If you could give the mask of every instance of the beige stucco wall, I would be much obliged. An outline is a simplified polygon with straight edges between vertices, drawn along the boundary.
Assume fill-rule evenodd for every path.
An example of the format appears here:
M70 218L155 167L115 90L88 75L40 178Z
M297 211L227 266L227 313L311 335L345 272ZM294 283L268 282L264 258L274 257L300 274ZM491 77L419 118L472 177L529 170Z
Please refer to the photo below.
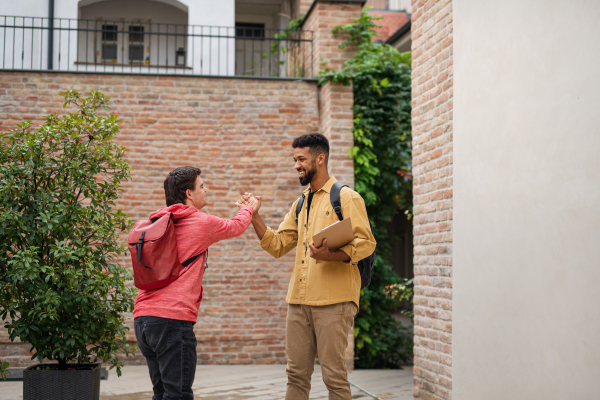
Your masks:
M453 400L533 399L600 399L600 37L600 2L588 0L550 0L508 1L454 0L455 125L454 134L454 189Z

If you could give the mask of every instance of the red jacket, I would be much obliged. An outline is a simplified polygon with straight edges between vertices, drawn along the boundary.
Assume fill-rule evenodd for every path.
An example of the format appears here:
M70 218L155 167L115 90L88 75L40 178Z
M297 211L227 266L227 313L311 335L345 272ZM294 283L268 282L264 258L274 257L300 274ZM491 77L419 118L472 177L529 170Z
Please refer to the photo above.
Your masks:
M151 214L150 218L160 217L168 212L173 213L172 217L174 224L179 257L182 262L197 254L203 252L211 245L221 240L235 237L241 235L251 223L253 209L248 206L243 207L233 219L226 220L201 212L194 207L181 204L177 204L161 209ZM174 282L163 288L152 290L140 290L135 300L134 317L151 316L196 322L199 308L202 298L202 282L206 255L204 254L183 270L179 278Z

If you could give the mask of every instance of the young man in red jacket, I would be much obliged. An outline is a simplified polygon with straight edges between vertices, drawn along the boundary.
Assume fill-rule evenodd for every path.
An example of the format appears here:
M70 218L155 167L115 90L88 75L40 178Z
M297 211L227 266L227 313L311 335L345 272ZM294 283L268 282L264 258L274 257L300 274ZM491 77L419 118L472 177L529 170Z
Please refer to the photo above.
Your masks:
M150 218L160 217L171 211L174 225L179 257L181 262L199 254L204 253L183 270L177 280L163 288L152 290L141 290L135 300L134 317L134 327L138 345L147 362L154 393L153 400L193 399L192 384L194 380L197 357L196 347L197 343L193 328L197 320L199 307L202 300L202 284L208 247L221 240L237 237L243 233L250 224L254 210L258 207L258 202L255 198L246 205L238 201L235 205L241 209L233 219L226 220L201 212L206 203L206 196L208 189L202 181L200 168L187 166L178 168L171 172L164 181L164 187L167 207L151 213Z

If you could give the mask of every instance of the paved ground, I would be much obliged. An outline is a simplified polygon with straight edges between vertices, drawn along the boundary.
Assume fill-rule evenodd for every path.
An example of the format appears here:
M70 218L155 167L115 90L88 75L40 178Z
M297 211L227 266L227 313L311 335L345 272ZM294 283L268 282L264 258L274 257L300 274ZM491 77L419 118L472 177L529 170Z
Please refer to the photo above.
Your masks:
M195 382L193 386L196 397L207 400L280 400L284 397L287 378L285 374L285 365L216 366L201 365L197 367ZM352 386L353 399L373 399L365 391L382 400L413 400L412 394L413 384L411 366L401 370L358 370L350 373L350 381L362 389ZM101 382L101 400L147 400L152 398L151 387L146 366L126 366L121 377L117 378L115 371L110 371L108 380ZM0 382L0 400L22 400L22 382ZM327 391L322 380L320 368L316 367L312 380L313 384L310 399L328 399Z

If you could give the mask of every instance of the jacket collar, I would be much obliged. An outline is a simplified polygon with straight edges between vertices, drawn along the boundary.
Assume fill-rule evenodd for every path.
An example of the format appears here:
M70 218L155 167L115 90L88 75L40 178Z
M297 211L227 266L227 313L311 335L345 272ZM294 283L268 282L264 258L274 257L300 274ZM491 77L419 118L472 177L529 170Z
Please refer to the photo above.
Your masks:
M333 176L332 175L322 188L317 191L318 192L322 190L323 191L329 194L333 185L338 180ZM310 192L310 184L303 192L303 193L307 197Z

